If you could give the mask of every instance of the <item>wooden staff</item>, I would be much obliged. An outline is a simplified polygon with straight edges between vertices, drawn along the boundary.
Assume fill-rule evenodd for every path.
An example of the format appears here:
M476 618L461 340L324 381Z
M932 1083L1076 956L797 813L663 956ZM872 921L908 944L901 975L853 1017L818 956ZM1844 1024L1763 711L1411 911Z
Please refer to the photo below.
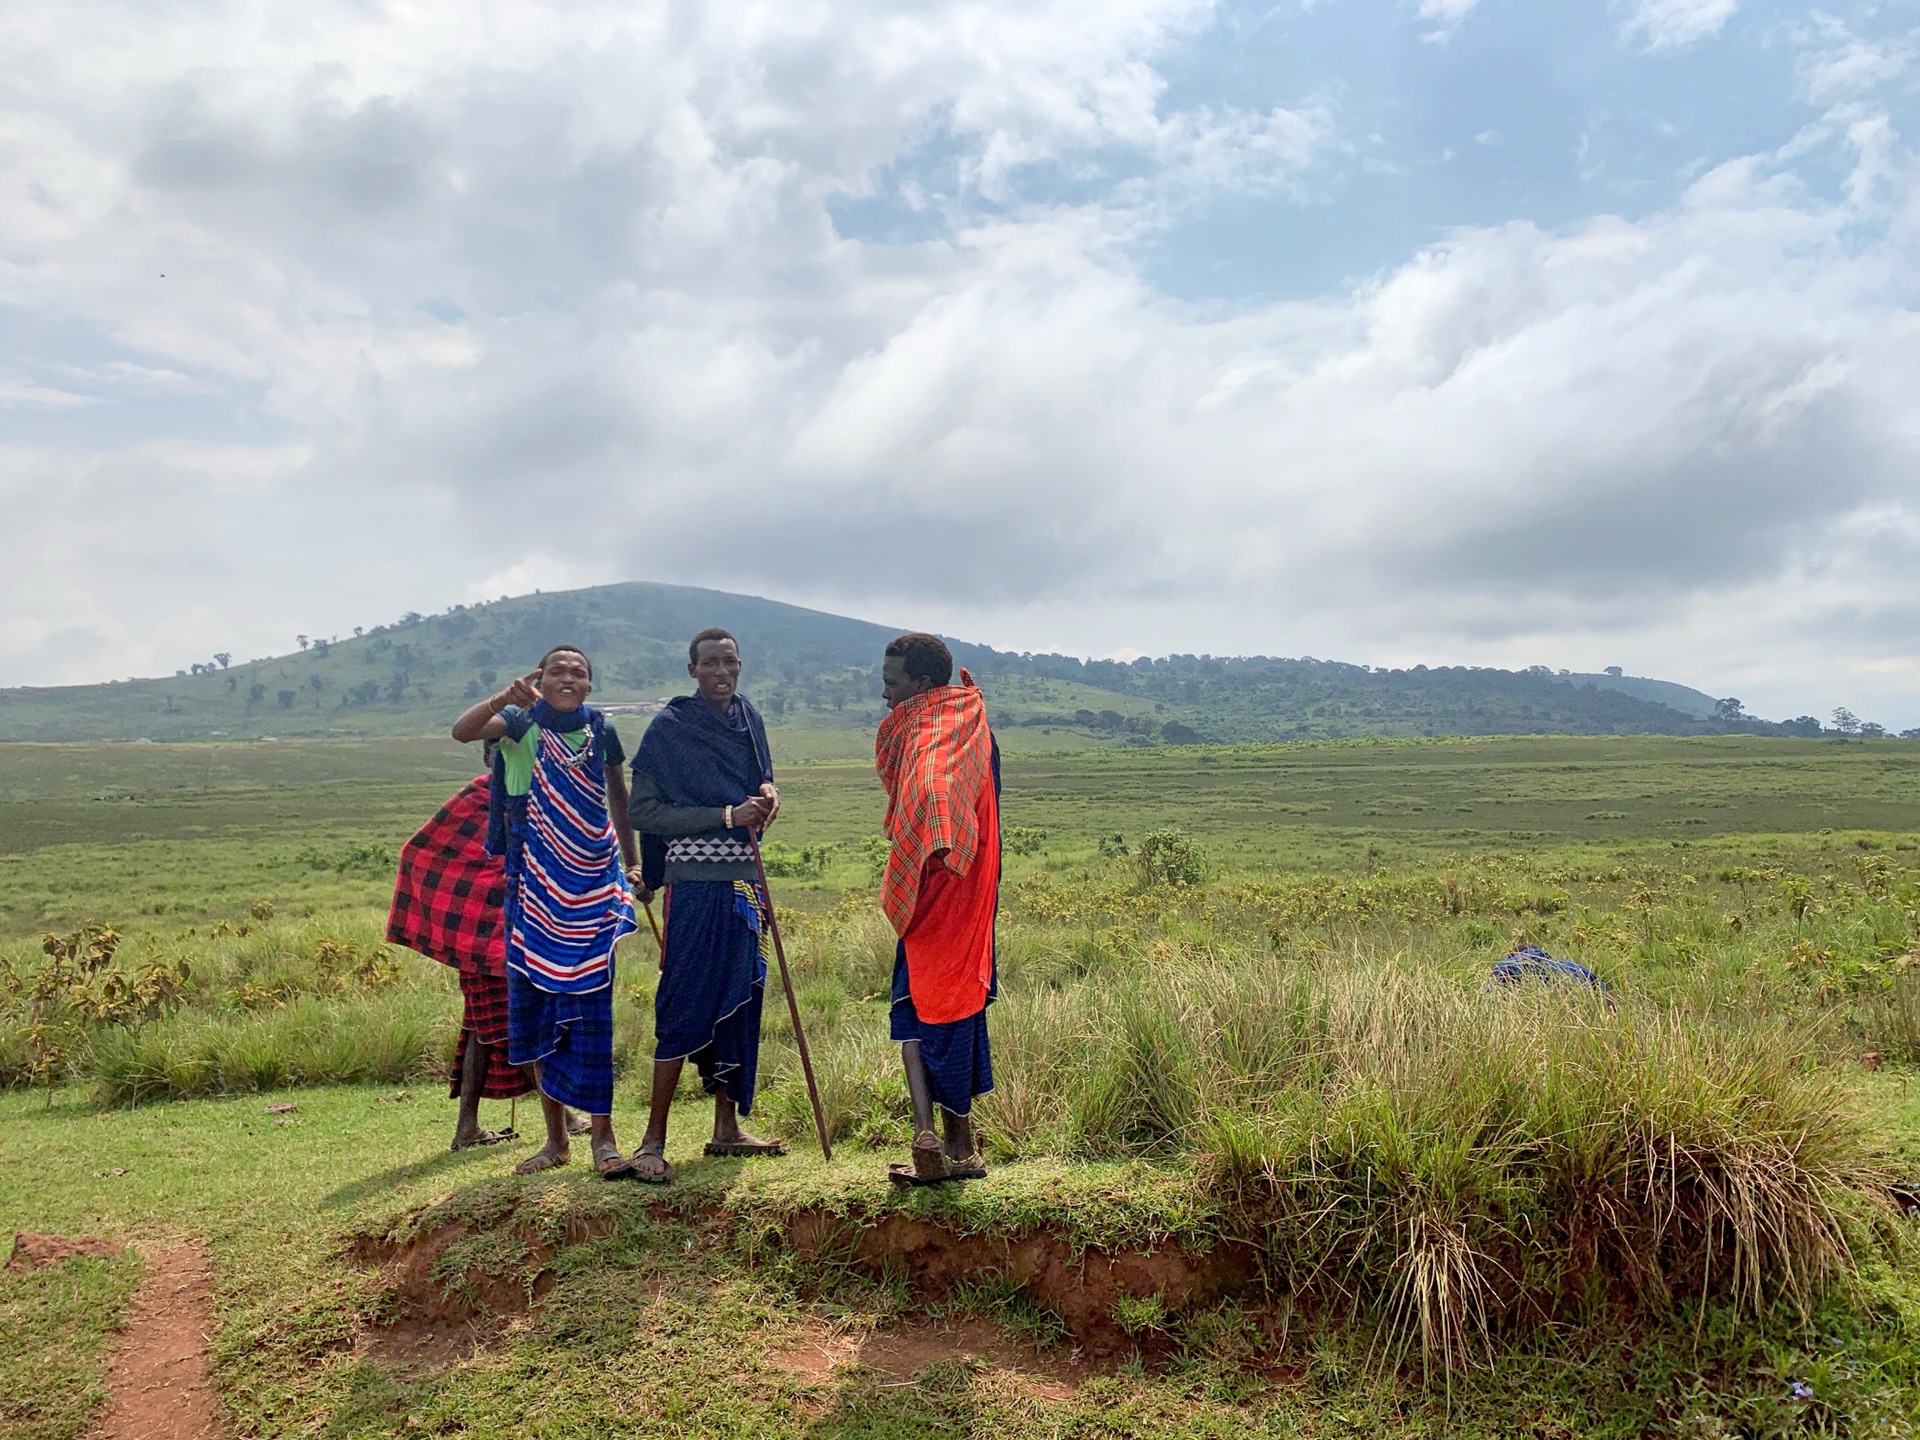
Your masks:
M830 1162L832 1155L826 1122L811 1063L809 1050L802 1028L795 990L792 984L768 883L758 836L751 828L748 832L761 893L767 902L769 923L783 986L788 1004L799 1055L824 1158Z
M643 904L659 953L661 966L664 967L665 955L663 936L650 899Z

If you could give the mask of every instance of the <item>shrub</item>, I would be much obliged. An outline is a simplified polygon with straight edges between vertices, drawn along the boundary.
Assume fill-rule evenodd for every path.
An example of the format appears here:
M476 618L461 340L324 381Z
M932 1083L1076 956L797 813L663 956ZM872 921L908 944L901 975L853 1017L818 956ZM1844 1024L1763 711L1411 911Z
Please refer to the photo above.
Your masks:
M1019 856L1027 856L1041 853L1049 833L1043 828L1023 825L1004 826L1001 838L1004 852Z
M1144 885L1197 886L1204 880L1205 866L1199 849L1193 838L1177 827L1169 827L1147 834L1140 842L1137 862Z
M763 847L762 856L767 874L772 877L808 879L819 879L825 875L832 858L834 847L827 844L806 846L797 851L777 844Z

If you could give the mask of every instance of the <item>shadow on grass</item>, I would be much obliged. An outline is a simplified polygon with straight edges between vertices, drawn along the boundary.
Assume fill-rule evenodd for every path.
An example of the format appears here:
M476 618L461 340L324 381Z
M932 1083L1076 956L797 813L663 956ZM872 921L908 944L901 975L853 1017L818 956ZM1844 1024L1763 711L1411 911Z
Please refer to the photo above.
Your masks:
M857 1375L838 1382L825 1412L811 1417L802 1433L806 1440L927 1440L931 1436L957 1436L993 1433L1010 1417L996 1413L998 1407L974 1391L975 1373L962 1363L939 1363L907 1380L887 1380L871 1375Z
M352 1207L381 1194L418 1180L457 1170L488 1159L499 1161L506 1147L498 1146L479 1146L457 1151L440 1151L426 1158L391 1167L342 1185L319 1199L318 1208L328 1210Z

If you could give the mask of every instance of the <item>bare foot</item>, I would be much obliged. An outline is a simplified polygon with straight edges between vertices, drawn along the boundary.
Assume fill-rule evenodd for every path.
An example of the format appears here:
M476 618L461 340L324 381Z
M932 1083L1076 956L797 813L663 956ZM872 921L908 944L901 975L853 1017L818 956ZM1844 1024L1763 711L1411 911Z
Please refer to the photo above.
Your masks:
M556 1149L549 1144L518 1164L513 1171L517 1174L529 1175L564 1166L569 1162L570 1154L567 1149Z

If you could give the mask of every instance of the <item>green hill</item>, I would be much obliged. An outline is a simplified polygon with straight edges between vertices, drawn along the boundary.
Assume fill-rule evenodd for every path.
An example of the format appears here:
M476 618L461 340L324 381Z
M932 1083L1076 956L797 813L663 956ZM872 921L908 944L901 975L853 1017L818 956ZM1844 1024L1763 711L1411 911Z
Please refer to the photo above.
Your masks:
M633 583L519 597L425 616L414 614L351 636L312 640L291 654L237 663L220 655L169 677L73 687L0 689L0 740L164 740L435 733L468 703L525 671L554 642L578 643L595 657L598 704L642 707L685 690L685 639L704 626L721 625L738 634L748 669L744 685L776 727L789 731L788 754L853 752L880 717L878 659L896 629L758 598L688 587ZM1670 682L1458 667L1384 670L1321 660L1179 655L1127 664L1055 655L1015 654L955 641L955 653L987 687L999 727L1015 748L1395 735L1575 733L1579 734L1775 732L1784 727L1713 719L1709 697Z

